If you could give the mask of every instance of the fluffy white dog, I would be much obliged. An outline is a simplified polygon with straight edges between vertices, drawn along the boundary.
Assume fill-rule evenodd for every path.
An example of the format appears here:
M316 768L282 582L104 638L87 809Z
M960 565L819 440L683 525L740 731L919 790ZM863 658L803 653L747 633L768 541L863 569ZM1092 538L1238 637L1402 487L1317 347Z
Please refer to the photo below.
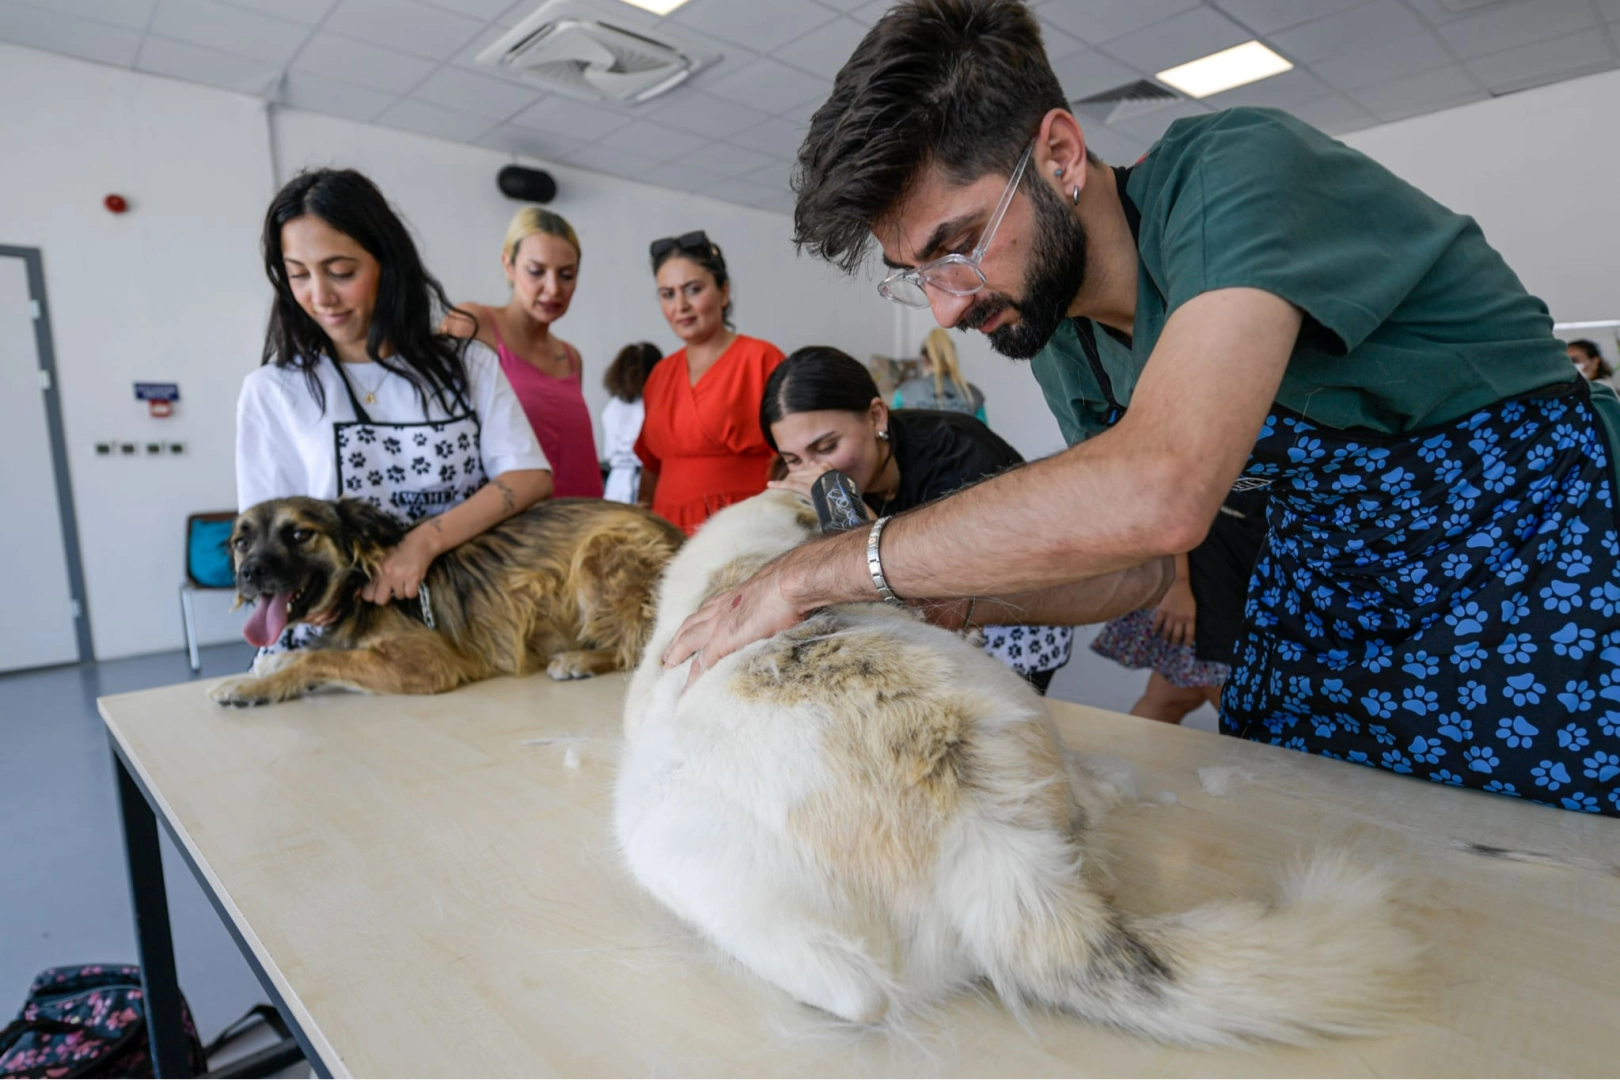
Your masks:
M688 667L664 671L659 658L682 621L708 598L814 534L817 521L805 501L787 492L769 492L716 514L667 566L652 640L631 684L625 715L627 746L617 787L616 831L632 872L653 895L755 973L800 1000L853 1022L909 1013L984 979L1011 1005L1053 1007L1165 1042L1198 1045L1365 1034L1386 1028L1410 1006L1415 944L1395 923L1382 881L1336 857L1319 858L1285 881L1277 902L1222 901L1176 916L1134 917L1112 909L1089 876L1091 822L1109 799L1104 785L1071 772L1042 704L1018 676L964 639L881 604L843 605L728 657L683 691Z

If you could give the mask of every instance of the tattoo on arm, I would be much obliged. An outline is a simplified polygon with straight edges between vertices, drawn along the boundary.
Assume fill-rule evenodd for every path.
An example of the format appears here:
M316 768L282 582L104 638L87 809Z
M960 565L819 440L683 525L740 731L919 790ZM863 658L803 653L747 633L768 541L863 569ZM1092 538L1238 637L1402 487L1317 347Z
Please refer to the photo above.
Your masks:
M442 534L442 522L438 516L433 517L428 519L428 523L438 532Z
M493 482L494 486L499 489L502 495L503 509L508 515L516 512L516 499L515 494L509 486L497 477Z

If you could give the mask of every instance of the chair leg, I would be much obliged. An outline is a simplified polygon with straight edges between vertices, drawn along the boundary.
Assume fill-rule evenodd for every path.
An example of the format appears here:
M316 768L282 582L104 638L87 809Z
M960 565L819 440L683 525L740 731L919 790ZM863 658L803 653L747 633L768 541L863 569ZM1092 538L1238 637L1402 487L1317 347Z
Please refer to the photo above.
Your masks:
M189 662L193 674L201 671L200 655L195 623L193 595L195 590L188 584L183 584L180 589L183 622Z

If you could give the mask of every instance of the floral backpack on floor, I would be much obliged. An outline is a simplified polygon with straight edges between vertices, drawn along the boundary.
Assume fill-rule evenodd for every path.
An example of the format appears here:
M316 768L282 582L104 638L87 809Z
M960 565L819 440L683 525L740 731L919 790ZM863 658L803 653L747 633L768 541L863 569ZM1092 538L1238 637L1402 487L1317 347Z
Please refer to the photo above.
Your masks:
M53 968L43 972L34 981L19 1017L0 1032L0 1077L152 1077L153 1071L140 969L129 965L95 965ZM182 1019L189 1044L192 1076L206 1072L206 1057L188 1006L181 1000Z

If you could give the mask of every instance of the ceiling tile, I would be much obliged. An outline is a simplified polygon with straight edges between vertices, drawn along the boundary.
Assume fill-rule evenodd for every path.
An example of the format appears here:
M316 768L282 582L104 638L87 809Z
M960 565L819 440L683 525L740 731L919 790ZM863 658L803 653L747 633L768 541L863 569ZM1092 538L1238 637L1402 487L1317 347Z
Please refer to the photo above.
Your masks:
M498 25L509 29L516 26L536 10L542 0L508 0L508 6L505 12L495 20Z
M1364 3L1369 0L1214 0L1217 6L1256 34L1266 35Z
M834 12L809 0L689 0L668 17L666 21L684 29L741 45L759 52L769 52L794 40L836 17Z
M703 192L724 178L721 174L697 167L684 160L661 163L656 169L656 181L659 185L690 192Z
M1615 58L1602 34L1581 32L1554 39L1536 42L1470 61L1465 66L1492 91L1507 92L1541 84L1556 78L1615 66Z
M1598 25L1590 0L1534 0L1529 3L1519 2L1507 7L1495 8L1439 26L1438 33L1463 61L1533 42L1561 36Z
M795 123L779 118L772 118L764 123L731 136L729 141L737 145L763 152L783 160L792 160L796 158L808 131L808 125Z
M1605 19L1611 21L1620 20L1620 0L1597 0L1599 10Z
M83 19L21 4L11 0L0 0L0 40L123 67L133 65L143 35L131 29Z
M177 40L283 66L302 45L309 33L307 26L204 0L161 0L150 25L150 32Z
M593 141L630 123L633 118L608 108L560 96L552 96L542 100L510 118L509 122L522 126L574 137L587 141Z
M867 28L848 18L839 17L773 52L774 57L803 70L830 80L836 76L867 32Z
M747 180L736 178L728 178L717 182L703 193L715 198L737 203L750 204L755 200L774 196L781 194L774 189Z
M820 94L793 108L780 111L780 117L791 122L808 126L813 116L827 100L827 94Z
M767 118L768 114L733 102L697 91L684 88L671 93L667 104L655 105L644 116L648 120L713 138L726 137L758 124Z
M229 6L250 10L306 25L317 25L327 14L337 0L219 0Z
M484 133L473 141L478 145L551 162L561 161L566 154L583 147L585 143L581 140L566 136L542 132L509 124L502 124Z
M1333 14L1269 36L1268 43L1296 63L1313 63L1331 56L1337 56L1421 33L1426 28L1424 23L1398 0L1378 0L1370 3Z
M1380 84L1454 62L1452 58L1431 30L1345 55L1326 59L1313 64L1311 69L1324 81L1341 90L1353 90Z
M762 199L752 205L758 208L790 216L795 210L795 199L790 193L777 195Z
M1377 118L1346 97L1334 95L1309 102L1289 109L1291 114L1331 135L1337 135L1375 125L1379 122Z
M277 65L248 59L172 40L155 35L147 35L143 41L135 66L137 70L173 77L255 95L262 94L280 78L281 68Z
M868 27L875 24L888 10L900 0L871 0L845 12L848 16Z
M643 155L614 148L599 146L586 146L565 156L565 162L582 168L654 182L659 163Z
M398 94L409 92L434 70L434 62L419 57L408 55L323 30L317 32L304 46L291 64L291 71L305 72Z
M771 164L775 159L761 153L723 142L715 142L687 159L691 164L729 176L740 176Z
M485 24L414 0L342 0L326 19L325 27L366 41L437 60L446 60L453 56L471 39L485 28Z
M787 162L776 162L744 175L743 179L780 192L791 192L791 178L794 166Z
M1212 8L1199 7L1139 30L1109 40L1101 49L1108 54L1145 72L1154 73L1252 40L1253 34Z
M1177 102L1151 113L1115 123L1107 126L1140 142L1151 143L1161 137L1166 129L1174 120L1187 116L1206 115L1210 110L1198 102L1188 100Z
M505 15L513 6L511 0L426 0L429 5L487 23ZM530 0L531 9L538 6L540 0Z
M503 120L536 101L543 93L538 88L530 89L446 65L438 69L410 93L412 98L431 104Z
M1071 33L1063 29L1049 19L1042 9L1037 9L1035 13L1040 24L1043 46L1049 62L1055 61L1076 52L1085 47L1085 42Z
M824 98L831 90L831 81L808 74L769 58L761 58L726 76L715 80L707 86L708 92L768 112L779 113L815 98Z
M842 12L848 12L866 5L871 0L816 0L823 6Z
M289 71L282 82L280 100L289 106L366 121L371 120L397 100L397 95L370 88L362 87L309 72Z
M1285 109L1332 93L1332 89L1305 69L1295 69L1228 91L1200 99L1206 105L1217 110L1241 106L1280 108Z
M144 32L149 24L157 0L20 0L24 5L54 12L58 14L80 17Z
M470 142L492 126L488 118L457 110L448 109L406 98L398 102L377 116L377 123L451 141Z
M1038 9L1042 18L1083 41L1095 44L1121 36L1200 6L1198 0L1067 0L1049 0Z
M661 161L684 156L708 144L708 139L641 120L619 129L599 141L597 145L627 151Z
M1087 49L1054 63L1053 68L1068 99L1073 101L1134 82L1144 77L1143 73L1095 50Z
M1446 106L1478 96L1483 96L1483 91L1464 69L1458 66L1450 66L1351 92L1350 97L1383 120L1392 120Z

